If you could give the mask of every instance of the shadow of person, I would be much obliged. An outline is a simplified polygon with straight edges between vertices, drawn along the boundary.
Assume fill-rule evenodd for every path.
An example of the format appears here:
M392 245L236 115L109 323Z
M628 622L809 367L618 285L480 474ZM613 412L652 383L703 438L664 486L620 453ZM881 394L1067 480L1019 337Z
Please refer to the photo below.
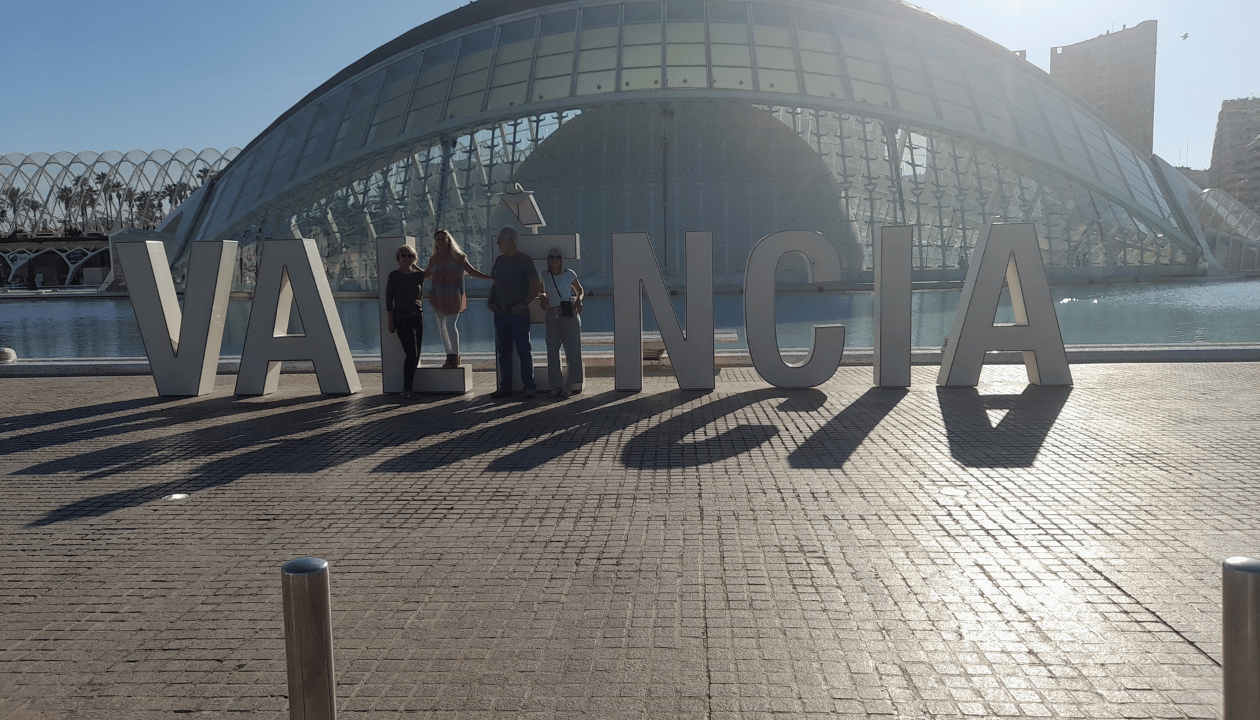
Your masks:
M663 469L701 466L733 458L757 448L779 434L779 426L763 423L742 423L728 429L716 431L698 439L687 439L727 417L756 404L776 399L783 399L777 409L782 412L814 412L825 404L827 395L819 390L770 388L720 397L644 430L629 441L621 453L622 464L628 468L643 469Z
M123 444L42 463L24 469L19 473L32 475L87 472L75 482L93 481L143 471L148 474L165 465L180 465L209 454L217 459L204 463L191 476L182 470L172 472L172 479L113 492L94 495L49 511L29 526L43 526L79 518L99 516L116 510L147 503L175 492L194 492L229 483L246 474L266 471L275 465L250 462L284 444L286 436L305 433L343 421L355 411L366 412L372 409L362 401L343 400L279 413L260 413L257 408L233 408L238 412L248 413L241 421L228 423L216 423L185 432ZM280 460L287 463L278 467L292 468L295 457ZM248 448L255 457L243 459L240 451Z
M191 493L231 483L247 475L315 473L396 447L421 444L408 455L429 456L433 451L422 442L438 434L495 431L509 438L524 429L531 434L548 425L572 425L573 403L552 408L540 415L526 405L456 401L446 412L435 412L432 406L417 407L410 413L400 414L389 396L358 396L282 413L259 412L274 407L272 402L260 407L246 402L240 411L250 413L239 422L214 424L194 430L120 445L35 465L22 472L32 474L87 472L76 481L97 480L144 470L148 474L165 465L180 466L173 479L84 498L51 510L29 525L42 526L79 518L98 516L120 509L148 503L174 493ZM437 453L446 463L494 451L503 446L474 442L464 444L458 452ZM189 472L185 465L201 456L206 460ZM585 403L594 408L604 401L591 397ZM426 468L406 467L410 471Z
M1046 438L1067 401L1072 389L1068 387L1047 387L1028 385L1020 395L982 395L974 388L936 388L951 454L961 464L972 467L1027 467L1033 464ZM995 425L993 417L1000 417Z
M79 441L111 436L121 433L167 426L189 412L187 398L162 397L158 396L111 402L53 411L27 414L0 419L0 433L19 433L8 437L0 447L0 456Z
M908 390L901 388L884 388L872 387L842 410L839 414L798 446L788 457L789 467L815 469L840 469L875 428L908 394Z

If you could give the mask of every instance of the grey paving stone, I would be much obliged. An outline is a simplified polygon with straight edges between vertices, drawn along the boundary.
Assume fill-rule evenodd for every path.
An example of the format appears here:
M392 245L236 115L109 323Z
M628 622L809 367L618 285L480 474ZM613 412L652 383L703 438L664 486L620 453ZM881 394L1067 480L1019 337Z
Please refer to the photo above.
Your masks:
M332 563L339 712L347 718L1220 717L1220 560L1231 555L1260 555L1260 509L1250 500L1260 482L1254 439L1260 429L1260 364L1074 365L1072 390L1029 387L1019 366L989 367L976 390L937 389L934 367L917 367L909 391L871 389L869 367L845 367L817 390L770 389L748 368L724 368L713 393L678 391L671 378L647 377L642 394L617 393L608 377L592 377L584 394L562 402L498 403L480 395L409 402L379 394L379 376L365 375L363 395L320 396L313 375L285 375L273 397L235 398L227 375L205 399L157 399L147 377L0 378L0 484L0 715L7 718L288 717L278 568L294 556L319 555Z

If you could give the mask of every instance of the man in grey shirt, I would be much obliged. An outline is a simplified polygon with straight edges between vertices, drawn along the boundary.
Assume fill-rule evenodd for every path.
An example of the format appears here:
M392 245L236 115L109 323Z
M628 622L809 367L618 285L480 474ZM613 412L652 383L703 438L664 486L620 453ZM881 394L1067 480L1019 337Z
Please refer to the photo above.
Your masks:
M518 250L518 232L510 227L503 227L498 234L497 244L503 254L497 257L490 274L493 281L487 305L494 314L496 351L499 373L498 389L491 394L491 398L503 398L512 395L512 351L516 352L521 369L521 377L525 399L533 399L536 395L529 331L530 327L529 305L543 290L533 259Z

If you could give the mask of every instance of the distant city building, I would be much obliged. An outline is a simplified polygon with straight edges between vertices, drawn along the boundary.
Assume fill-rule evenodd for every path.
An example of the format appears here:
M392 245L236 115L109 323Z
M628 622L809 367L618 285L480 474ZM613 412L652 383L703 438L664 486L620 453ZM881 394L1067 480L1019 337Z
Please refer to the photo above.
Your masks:
M1096 108L1112 128L1120 132L1129 142L1148 155L1153 152L1153 138L1157 29L1157 20L1148 20L1137 25L1071 45L1051 48L1050 75Z
M1213 150L1209 179L1210 186L1224 190L1253 211L1260 212L1260 97L1250 97L1224 101L1219 115Z

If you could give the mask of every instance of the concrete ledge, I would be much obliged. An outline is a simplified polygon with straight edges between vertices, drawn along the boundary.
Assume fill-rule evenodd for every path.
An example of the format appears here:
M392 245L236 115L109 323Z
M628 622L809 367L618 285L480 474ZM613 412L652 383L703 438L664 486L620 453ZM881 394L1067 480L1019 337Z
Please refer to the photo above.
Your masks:
M1260 343L1223 343L1216 344L1119 345L1067 345L1068 362L1072 364L1120 363L1242 362L1260 362ZM0 364L0 377L115 376L152 374L147 359L142 357L116 358L19 359L11 363ZM583 351L584 365L590 375L608 374L614 365L612 352ZM716 365L723 367L739 367L751 364L746 350L720 349L716 352ZM873 348L845 348L842 366L873 365ZM496 366L493 353L463 354L464 366L476 370L490 370ZM941 351L936 348L919 348L912 351L912 363L916 365L935 365L941 362ZM365 373L378 373L382 369L379 355L362 355L354 357L356 370ZM988 364L1018 364L1023 362L1021 352L993 352L985 359ZM287 361L282 366L282 373L314 373L311 362ZM218 374L235 375L239 369L239 357L223 357L219 363ZM444 361L445 355L425 354L421 362L433 369ZM644 362L645 371L672 371L667 362ZM545 354L535 354L536 381L540 388L544 386L536 373L546 368ZM804 359L805 351L800 349L784 349L784 357L790 360Z
M464 394L473 388L473 368L469 365L464 365L458 368L450 369L423 367L418 368L414 380L414 390L423 393L450 394Z

